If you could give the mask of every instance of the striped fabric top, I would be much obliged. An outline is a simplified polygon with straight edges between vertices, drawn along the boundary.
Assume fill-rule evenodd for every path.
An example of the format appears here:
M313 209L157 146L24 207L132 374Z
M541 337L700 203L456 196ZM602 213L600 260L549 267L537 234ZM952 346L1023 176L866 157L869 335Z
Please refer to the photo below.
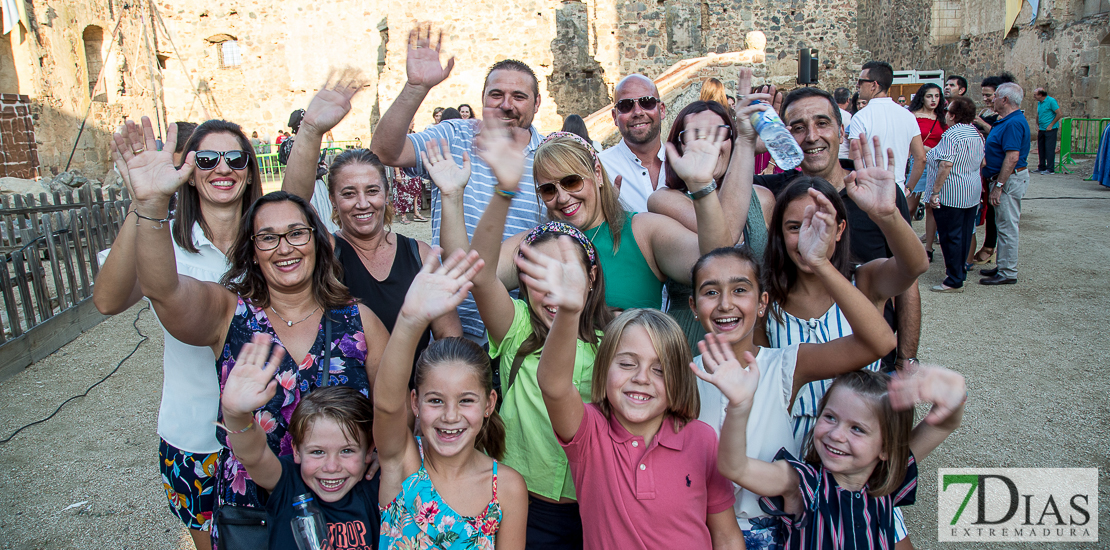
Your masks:
M787 548L791 550L892 550L895 546L894 507L915 504L918 472L914 456L910 454L906 475L900 487L891 494L881 497L870 496L866 485L859 491L850 491L839 486L831 473L823 467L816 467L798 460L783 448L776 456L774 460L786 460L799 475L799 483L804 509L799 518L785 512L782 497L762 498L760 504L764 511L779 518L787 529Z
M492 199L497 181L490 168L478 155L473 143L479 129L478 121L457 119L445 121L413 134L407 136L416 151L416 166L405 170L410 174L429 179L419 154L426 150L426 141L443 139L449 144L451 156L460 167L463 163L463 152L469 153L471 164L471 176L464 193L464 218L468 239L472 238L477 225L486 207ZM544 136L532 125L530 141L525 149L525 164L518 195L512 200L503 234L503 239L534 228L546 214L546 209L537 198L533 177L533 163L535 152ZM485 330L472 297L468 297L458 309L464 333L480 338L485 336ZM432 187L432 245L440 245L441 202L438 188Z
M770 347L777 348L803 343L820 344L853 334L852 328L838 305L834 303L826 313L819 318L805 320L799 319L784 310L775 302L771 307L781 315L782 323L777 322L773 316L769 316L766 329ZM819 402L831 384L832 379L810 382L799 390L791 410L792 417L806 416L816 417ZM862 367L877 372L881 367L881 359Z
M975 127L969 124L956 124L944 132L938 145L926 154L926 176L930 192L934 189L935 181L941 161L951 162L953 165L940 191L940 203L944 206L955 208L970 208L979 205L982 187L979 168L984 157L984 142Z

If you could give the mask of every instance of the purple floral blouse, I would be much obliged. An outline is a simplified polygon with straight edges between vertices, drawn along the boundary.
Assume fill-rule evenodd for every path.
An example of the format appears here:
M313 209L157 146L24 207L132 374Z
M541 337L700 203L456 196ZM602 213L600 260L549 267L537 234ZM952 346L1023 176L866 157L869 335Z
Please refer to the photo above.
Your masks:
M266 433L269 446L279 456L292 455L291 435L287 431L290 418L302 396L319 387L321 367L325 354L325 329L321 320L317 338L306 357L298 363L286 353L275 376L279 384L274 398L254 414L258 424ZM343 385L355 388L369 398L369 385L364 366L367 350L361 318L356 303L348 307L329 311L332 322L331 354L328 385ZM229 328L222 353L216 360L221 392L243 345L251 341L255 333L269 333L276 344L281 344L264 309L257 308L240 298ZM257 493L257 488L243 467L228 448L224 429L216 428L216 437L224 447L218 469L218 503L258 507L263 505ZM221 424L223 419L221 410L218 417Z

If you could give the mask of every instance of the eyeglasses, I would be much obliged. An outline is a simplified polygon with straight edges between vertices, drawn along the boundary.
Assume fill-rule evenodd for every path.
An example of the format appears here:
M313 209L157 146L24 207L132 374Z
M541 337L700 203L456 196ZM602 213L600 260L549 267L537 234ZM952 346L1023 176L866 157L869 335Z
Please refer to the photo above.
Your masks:
M251 237L257 249L264 251L272 250L278 247L283 237L289 245L296 247L303 246L309 243L313 234L313 229L306 227L300 227L281 234L273 233L260 233Z
M872 83L877 82L876 80L872 79L858 79L857 82L857 87L861 86L865 83Z
M727 134L726 139L729 141L731 141L733 137L732 132L732 127L726 124L722 124L715 127L715 129L725 129ZM693 130L681 130L678 135L679 142L684 145L686 145L689 143L683 137ZM711 140L714 136L712 133L709 137Z
M542 200L546 202L552 201L556 199L558 195L557 185L568 193L572 193L577 192L582 189L584 181L583 177L578 175L572 174L562 178L557 182L547 183L539 185L537 190Z
M247 167L249 160L249 155L242 150L222 151L203 150L196 152L195 161L197 168L204 170L211 170L217 167L221 158L225 159L229 168L236 170L241 170Z
M636 102L638 102L641 108L646 111L655 109L659 102L658 98L651 96L646 96L635 99L623 99L617 102L616 105L617 110L621 113L627 114L633 110Z

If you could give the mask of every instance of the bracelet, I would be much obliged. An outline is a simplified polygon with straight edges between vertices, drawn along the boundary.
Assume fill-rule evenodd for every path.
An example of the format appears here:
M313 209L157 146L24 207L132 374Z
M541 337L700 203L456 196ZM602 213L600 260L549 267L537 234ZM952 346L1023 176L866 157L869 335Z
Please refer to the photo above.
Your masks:
M162 219L145 216L137 212L137 209L134 214L139 218L158 223L158 226L154 229L162 229L165 223L171 221L167 213L167 217ZM136 219L136 226L139 226L139 221Z
M717 189L716 181L711 181L710 184L694 192L687 191L687 196L696 201L707 196L711 193Z
M518 195L519 191L510 191L503 189L495 187L494 194L508 199L511 201Z
M252 415L251 423L247 427L237 431L232 431L225 425L217 421L212 423L217 427L224 430L228 435L235 435L244 433L248 431L255 426L256 423Z

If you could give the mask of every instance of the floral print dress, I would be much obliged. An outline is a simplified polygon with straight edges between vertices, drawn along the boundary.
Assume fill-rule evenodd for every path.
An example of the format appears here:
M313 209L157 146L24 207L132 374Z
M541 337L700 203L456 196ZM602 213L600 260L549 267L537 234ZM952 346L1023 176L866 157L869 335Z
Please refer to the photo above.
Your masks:
M417 437L417 443L421 456L421 465L419 470L404 480L401 491L390 503L381 506L382 523L378 548L413 550L471 550L493 550L496 536L502 517L502 512L497 496L497 461L493 461L492 484L492 499L483 512L477 517L462 516L450 508L435 489L424 466L424 456L421 439Z
M325 333L322 319L317 338L306 357L298 364L286 353L274 377L279 383L274 398L255 413L256 422L265 431L270 448L279 456L292 455L291 435L287 431L290 418L302 396L319 387L321 367L325 354ZM367 351L361 318L356 304L327 312L332 320L332 341L326 343L331 349L328 385L341 385L353 387L369 398L369 385L364 365ZM266 333L272 337L275 344L281 344L265 311L246 302L240 296L221 354L216 360L221 393L243 345L250 342L255 333ZM219 483L218 496L220 505L227 504L257 507L264 506L254 483L227 445L225 430L217 428L217 439L224 447L218 469ZM218 421L223 422L221 410Z

